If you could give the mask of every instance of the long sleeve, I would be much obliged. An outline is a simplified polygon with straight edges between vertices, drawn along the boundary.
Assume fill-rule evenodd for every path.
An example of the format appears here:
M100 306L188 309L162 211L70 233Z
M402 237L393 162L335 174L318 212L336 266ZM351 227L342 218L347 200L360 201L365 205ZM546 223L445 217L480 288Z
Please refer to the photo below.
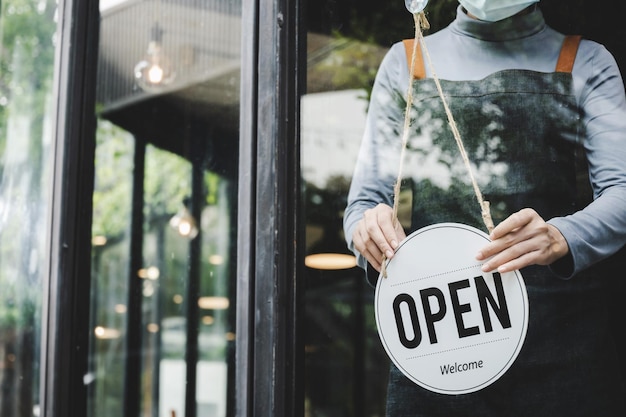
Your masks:
M348 197L348 204L344 214L344 231L349 248L357 255L358 264L365 269L366 261L354 248L352 237L357 223L362 217L365 211L381 203L393 206L393 188L397 176L403 120L403 111L404 93L398 90L396 81L406 63L399 60L403 56L393 52L397 45L385 56L379 70L373 88L367 116L365 130Z
M594 201L584 209L569 216L551 219L549 222L559 229L566 239L570 248L571 260L570 271L558 271L563 275L570 277L618 251L626 243L626 100L622 78L616 63L610 53L600 45L587 41L582 44L574 73L575 81L581 84L580 101L586 136L584 140Z
M589 179L593 192L593 202L583 209L570 215L546 220L561 231L567 242L570 250L569 256L552 266L553 271L564 278L569 278L614 254L626 244L626 100L623 81L613 56L602 46L592 41L582 40L572 73L576 95L584 128L584 143L589 171ZM491 24L470 19L459 10L456 20L447 28L426 37L426 42L439 78L455 81L480 80L498 71L510 69L522 69L540 72L550 72L554 70L564 36L546 26L540 11L522 17L512 26L506 22ZM400 42L391 48L381 65L373 89L362 146L354 175L344 218L344 229L349 247L353 250L352 234L364 211L380 203L392 205L393 184L396 178L404 107L402 103L408 83L408 68L403 48ZM360 266L365 266L364 260L357 254Z

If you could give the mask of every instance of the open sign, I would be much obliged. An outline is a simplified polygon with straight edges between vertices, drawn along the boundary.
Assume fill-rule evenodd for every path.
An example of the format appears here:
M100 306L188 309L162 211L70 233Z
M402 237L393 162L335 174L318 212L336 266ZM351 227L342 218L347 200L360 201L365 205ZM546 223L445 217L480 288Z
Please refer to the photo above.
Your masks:
M387 265L387 278L379 278L376 290L375 308L378 331L384 347L392 361L406 376L417 384L432 391L447 394L461 394L477 391L493 383L507 371L518 355L526 335L528 320L528 301L523 279L519 271L504 274L482 272L480 263L475 260L475 255L489 240L486 234L470 226L453 223L442 223L415 231L402 242L394 257Z

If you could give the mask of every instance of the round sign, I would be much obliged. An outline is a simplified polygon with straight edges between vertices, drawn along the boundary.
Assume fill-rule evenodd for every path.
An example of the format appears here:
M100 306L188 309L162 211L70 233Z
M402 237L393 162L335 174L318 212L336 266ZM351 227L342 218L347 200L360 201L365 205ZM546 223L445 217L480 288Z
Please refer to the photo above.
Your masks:
M444 394L462 394L478 391L499 379L512 365L523 345L528 325L528 301L524 281L519 271L500 274L496 272L482 273L481 263L475 259L476 253L490 240L484 232L466 225L454 223L442 223L420 229L407 237L400 245L394 256L386 265L387 278L379 276L375 297L375 311L379 335L387 353L395 365L411 380L425 389Z

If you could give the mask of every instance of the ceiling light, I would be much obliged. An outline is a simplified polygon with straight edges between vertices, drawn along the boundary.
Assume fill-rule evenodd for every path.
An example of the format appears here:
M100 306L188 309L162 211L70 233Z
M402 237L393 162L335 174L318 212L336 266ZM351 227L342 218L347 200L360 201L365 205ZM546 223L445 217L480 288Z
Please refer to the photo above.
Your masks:
M322 270L340 270L353 268L357 265L355 256L346 254L332 253L318 253L306 256L305 261L305 265L310 268Z
M196 220L190 212L187 207L187 202L185 201L176 215L172 217L169 223L171 227L175 229L179 234L181 236L190 239L194 239L198 235L199 231Z
M137 84L144 90L151 92L158 90L171 83L175 78L175 73L171 62L167 56L163 51L162 41L164 31L157 22L151 29L151 37L145 55L142 60L137 63L134 69L134 73Z
M198 306L203 309L212 310L224 310L228 309L229 305L229 299L225 297L211 296L205 297L200 297L198 301Z

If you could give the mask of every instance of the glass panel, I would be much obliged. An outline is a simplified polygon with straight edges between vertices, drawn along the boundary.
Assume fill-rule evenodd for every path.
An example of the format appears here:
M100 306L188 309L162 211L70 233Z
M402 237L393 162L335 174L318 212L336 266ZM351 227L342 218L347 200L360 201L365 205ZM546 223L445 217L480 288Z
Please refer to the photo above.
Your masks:
M92 311L93 328L90 388L90 416L232 416L234 349L235 338L234 319L237 172L238 152L240 37L241 6L239 1L205 0L101 1L100 62L98 80L99 127L97 140L93 230L94 240Z
M189 263L189 238L197 234L197 227L189 209L188 197L191 193L191 164L186 160L169 152L148 145L146 153L144 204L143 266L137 275L142 279L142 304L143 328L142 349L143 371L142 392L151 394L143 396L142 412L153 416L158 407L164 410L174 410L181 416L184 409L185 359L187 332L185 309L187 274Z
M383 20L402 17L404 5L381 2L362 8L331 2L309 1L307 5L308 14L307 53L307 93L301 100L302 177L305 187L304 195L306 224L306 310L307 326L305 335L306 381L306 414L313 416L381 416L385 414L385 392L388 370L388 360L376 333L373 306L373 288L366 283L361 269L355 266L355 259L347 249L342 228L343 212L364 129L369 95L375 74L385 52L389 39L401 36L404 27L382 24Z
M305 355L306 361L305 402L306 416L384 416L390 363L377 334L373 308L374 288L365 281L365 271L351 266L349 257L345 264L331 263L339 258L325 255L349 255L343 234L342 223L347 196L365 127L366 112L373 102L371 95L374 78L383 57L394 43L414 37L414 22L403 1L360 4L322 0L306 2L307 46L307 94L302 97L301 132L302 147L301 162L304 189L306 240L306 306ZM624 286L623 281L598 284L599 280L607 278L606 270L623 268L625 258L622 251L595 270L591 268L580 275L581 281L590 270L595 282L560 281L555 277L534 285L535 294L543 292L557 293L571 301L567 315L575 310L577 326L587 319L601 324L610 330L602 335L608 342L601 347L602 355L587 354L591 362L571 360L565 367L571 382L579 381L578 367L594 368L589 377L603 382L604 392L593 398L614 400L623 397L624 369L621 358L625 346L622 333L614 329L622 319L620 309ZM610 10L617 11L608 1L593 7L608 13L592 17L583 1L568 2L541 2L539 6L548 25L564 33L578 33L605 44L622 69L626 60L626 48L620 40L618 17L610 17ZM438 157L439 148L430 154L424 144L430 142L442 147L442 137L426 140L428 132L420 139L413 142L415 154L429 154L411 165L419 171L423 183L420 194L411 188L417 185L407 180L400 196L399 221L408 233L418 224L413 221L413 193L421 198L420 205L432 204L431 213L442 214L442 200L436 201L431 189L439 187L437 181L454 173L457 166L452 158ZM623 140L624 123L620 121L619 126L605 120L626 120L622 85L612 61L599 47L595 53L605 56L607 66L592 72L591 44L587 43L578 52L586 55L576 63L593 74L586 74L588 83L608 81L613 86L599 102L611 104L604 108L595 101L584 109L587 120L602 130L601 137ZM448 26L457 16L458 0L430 1L427 14L431 27L427 34L436 33ZM388 125L386 121L399 114L400 125L388 135L400 143L404 109L404 90L395 102L392 97L377 109L382 115L369 126L373 129ZM469 65L451 65L460 55L469 60L468 52L440 47L436 52L443 73L456 75L460 79L475 66L481 67L482 62ZM577 339L575 353L566 346L543 346L541 362L547 358L550 351L554 352L552 359L578 354L583 344L595 345L598 335ZM482 142L474 150L476 155L486 158L480 168L484 173L492 161L503 161L485 156ZM405 71L403 67L393 67L383 80L391 84ZM424 130L448 127L445 118L422 124ZM422 403L429 403L435 397L441 398L441 404L457 404L452 397L435 394ZM393 55L388 64L406 65L402 49L400 55ZM411 381L402 386L402 393L414 399L418 390L411 391ZM605 123L590 119L589 112L593 113L601 107ZM521 58L519 66L534 65L535 56ZM486 108L500 112L506 120L511 114L477 100ZM529 156L524 151L512 156L516 164ZM569 323L545 331L542 335L553 334L553 329L558 327L560 336ZM447 34L429 39L438 47ZM429 117L431 108L419 113L421 122ZM612 357L596 369L597 357ZM613 294L606 298L591 296L607 290ZM403 415L421 414L416 405L411 412L398 412ZM564 307L545 316L563 316ZM514 143L524 143L529 130L520 130L524 136ZM584 82L575 77L574 83L579 92ZM592 94L601 86L595 85L582 95ZM598 319L606 310L613 316L609 319ZM493 35L481 25L481 36ZM420 83L413 91L425 90L429 87ZM391 168L393 182L397 174L397 164ZM468 205L476 201L470 188ZM612 152L622 152L624 146L614 146ZM429 163L430 156L439 163L439 168ZM552 305L555 297L548 303L540 303L536 297L535 304ZM588 335L598 328L590 323ZM416 404L401 398L398 403ZM464 189L464 181L452 181L454 185L461 184ZM542 179L551 177L552 173L538 176ZM602 404L598 400L598 408L614 406ZM466 173L462 164L458 164L460 172ZM439 97L432 84L433 97ZM589 319L592 310L599 315ZM481 54L474 52L474 57L485 58ZM522 387L526 381L514 381ZM439 414L445 415L441 407L437 407ZM556 336L551 343L561 343ZM498 120L487 126L500 125ZM618 170L623 175L623 163ZM466 46L464 39L457 44ZM554 64L558 54L555 47ZM614 158L607 152L607 160ZM585 183L589 175L582 175ZM381 167L372 165L372 171Z
M50 180L53 166L52 118L54 114L52 88L55 48L54 37L56 29L55 17L57 9L56 1L26 0L10 0L0 2L0 317L0 416L39 416L39 377L42 305L47 260L48 224L52 184Z
M128 288L127 283L130 243L131 213L133 158L135 142L132 136L109 122L100 119L98 124L96 154L96 170L93 200L91 325L93 330L90 360L90 376L88 380L97 382L92 385L89 407L92 415L96 415L96 406L101 415L123 415L123 385L128 303Z

